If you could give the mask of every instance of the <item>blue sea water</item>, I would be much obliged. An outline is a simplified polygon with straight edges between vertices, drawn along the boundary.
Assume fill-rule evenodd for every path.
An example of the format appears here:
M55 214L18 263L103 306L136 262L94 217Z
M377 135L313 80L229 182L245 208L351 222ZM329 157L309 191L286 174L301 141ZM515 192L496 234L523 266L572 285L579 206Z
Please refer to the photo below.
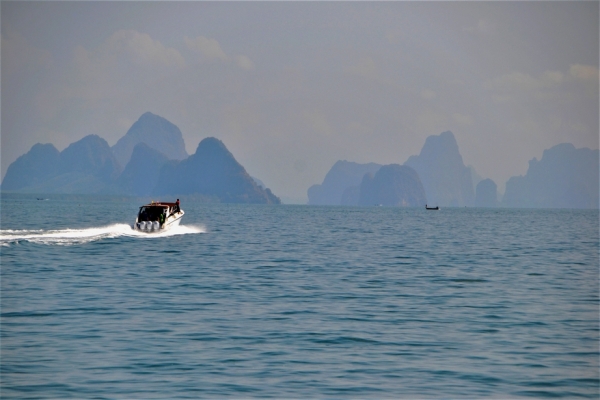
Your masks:
M50 196L42 201L28 195L3 195L1 206L1 321L0 364L2 398L233 398L264 397L291 398L440 398L599 397L599 216L597 210L529 210L450 208L435 212L422 209L236 205L182 202L185 214L182 225L166 235L140 234L130 229L141 200L106 197Z

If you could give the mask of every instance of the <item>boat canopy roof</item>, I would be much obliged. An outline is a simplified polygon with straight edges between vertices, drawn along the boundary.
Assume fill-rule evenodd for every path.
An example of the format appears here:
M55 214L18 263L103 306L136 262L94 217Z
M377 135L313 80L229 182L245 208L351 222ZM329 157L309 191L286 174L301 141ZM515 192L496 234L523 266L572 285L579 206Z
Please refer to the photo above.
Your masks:
M161 208L172 207L176 206L176 203L174 202L152 202L152 203L141 206L140 208L147 207L157 207Z

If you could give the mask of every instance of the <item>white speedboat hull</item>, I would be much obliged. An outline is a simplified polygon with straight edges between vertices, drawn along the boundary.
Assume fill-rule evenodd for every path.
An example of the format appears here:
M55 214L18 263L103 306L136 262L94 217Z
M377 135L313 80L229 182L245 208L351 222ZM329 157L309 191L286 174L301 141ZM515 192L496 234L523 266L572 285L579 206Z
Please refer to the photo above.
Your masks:
M134 224L133 228L138 231L150 233L166 231L180 224L183 216L185 214L183 210L177 208L174 208L175 203L153 203L140 207L140 213ZM163 217L159 214L170 215L161 223ZM143 209L147 211L151 214L149 219L148 214L143 213ZM173 212L173 211L178 209L178 211Z
M181 221L184 214L183 210L178 212L178 213L172 215L165 221L163 229L167 230L179 225Z

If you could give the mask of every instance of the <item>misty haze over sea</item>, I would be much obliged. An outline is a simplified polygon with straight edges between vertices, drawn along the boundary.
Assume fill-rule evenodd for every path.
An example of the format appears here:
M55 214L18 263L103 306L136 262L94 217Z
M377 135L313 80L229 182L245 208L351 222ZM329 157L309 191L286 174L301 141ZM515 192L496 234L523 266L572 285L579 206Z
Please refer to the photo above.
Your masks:
M221 140L206 137L199 144L194 154L188 156L180 129L163 117L147 112L136 121L122 138L112 147L98 135L88 135L60 152L51 144L37 144L10 165L0 188L4 192L72 194L107 194L131 196L193 196L206 202L267 204L278 204L282 202L260 179L250 176ZM427 204L448 207L579 208L599 208L599 151L587 148L577 149L570 143L561 144L544 151L541 160L532 159L526 176L510 177L504 194L499 194L495 181L480 177L472 166L465 166L454 133L447 131L427 138L419 155L411 156L403 165L393 164L383 166L375 163L361 164L343 160L335 163L321 184L312 185L307 192L309 205L326 205L423 207Z
M565 143L595 151L599 146L598 2L284 2L185 2L173 5L168 2L2 2L2 117L1 176L6 179L9 166L37 144L52 144L59 153L91 134L107 141L120 168L125 169L135 141L122 138L147 111L164 118L180 130L180 138L160 143L159 149L168 159L181 161L195 153L202 139L213 137L221 141L250 176L258 178L281 200L308 203L307 189L321 182L335 163L342 160L361 164L402 165L421 152L428 138L451 130L459 147L463 166L472 166L479 177L492 180L501 195L511 177L526 176L531 159L542 160L544 151ZM69 186L69 194L90 182L87 176L54 183ZM527 201L539 202L547 195L529 197L527 185L515 183ZM156 125L162 133L170 132L168 123ZM417 171L427 193L425 171ZM139 137L139 130L128 139Z

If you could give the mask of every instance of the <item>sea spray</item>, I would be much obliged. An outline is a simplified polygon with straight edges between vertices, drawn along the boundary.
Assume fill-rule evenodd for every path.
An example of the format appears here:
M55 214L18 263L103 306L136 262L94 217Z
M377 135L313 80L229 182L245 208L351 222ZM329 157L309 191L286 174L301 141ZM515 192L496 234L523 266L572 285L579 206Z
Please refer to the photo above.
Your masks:
M207 230L203 226L185 225L180 225L166 231L162 231L155 233L147 233L134 230L131 225L125 224L115 224L107 226L78 229L42 230L0 230L0 245L4 246L25 241L33 243L52 245L74 245L87 243L104 239L123 237L148 238L161 238L178 235L203 233Z

